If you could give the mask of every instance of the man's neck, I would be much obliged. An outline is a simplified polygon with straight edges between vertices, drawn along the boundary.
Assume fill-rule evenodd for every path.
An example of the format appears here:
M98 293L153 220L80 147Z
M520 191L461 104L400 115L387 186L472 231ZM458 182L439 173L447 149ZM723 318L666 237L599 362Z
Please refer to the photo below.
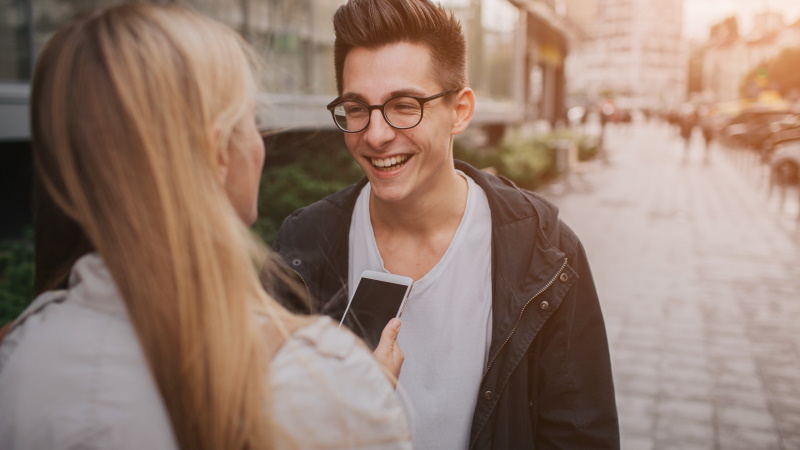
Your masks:
M386 203L370 194L370 218L376 234L386 233L396 235L413 234L419 238L428 235L435 235L452 228L457 228L465 211L468 188L466 180L453 169L449 176L443 177L436 186L432 186L422 195L414 196L399 202Z

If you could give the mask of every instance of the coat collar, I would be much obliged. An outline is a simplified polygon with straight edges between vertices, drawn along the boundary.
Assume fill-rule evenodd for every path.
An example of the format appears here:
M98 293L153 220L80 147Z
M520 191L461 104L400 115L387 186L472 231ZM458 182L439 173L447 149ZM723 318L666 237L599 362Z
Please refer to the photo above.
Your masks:
M558 239L558 208L537 195L520 189L507 179L489 174L461 161L455 161L455 168L462 171L476 182L486 194L490 206L492 218L492 242L494 293L504 292L514 298L513 310L520 307L520 303L528 300L532 289L545 284L562 265L565 257L564 252L555 247L550 241ZM335 258L327 261L336 264L339 279L347 279L349 236L348 232L355 204L359 194L368 181L363 177L359 182L327 198L341 213L341 225L338 242L328 242Z
M493 312L496 332L506 332L508 317L514 317L535 292L547 283L563 264L565 253L550 242L561 242L557 208L536 194L519 189L509 180L486 173L457 160L454 166L473 179L485 192L490 206L492 218L492 252ZM344 189L305 209L286 221L278 250L292 267L308 281L312 296L320 307L317 312L337 317L346 308L349 259L349 230L356 201L368 179L362 178L359 182Z
M109 270L99 253L94 252L85 255L78 259L74 265L69 278L69 296L76 301L94 309L100 310L116 316L123 316L127 315L125 303Z

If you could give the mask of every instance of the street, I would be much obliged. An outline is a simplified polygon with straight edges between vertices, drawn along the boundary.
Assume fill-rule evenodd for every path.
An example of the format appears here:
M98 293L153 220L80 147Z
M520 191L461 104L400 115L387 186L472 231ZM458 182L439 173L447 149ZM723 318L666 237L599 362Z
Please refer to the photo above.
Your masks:
M605 137L609 160L585 163L565 180L542 193L560 207L562 217L582 239L588 253L605 316L613 365L623 449L800 449L800 225L796 190L787 191L782 202L778 190L768 191L768 171L743 152L713 146L709 162L704 161L704 144L696 132L688 161L683 161L683 143L674 131L660 122L610 126Z

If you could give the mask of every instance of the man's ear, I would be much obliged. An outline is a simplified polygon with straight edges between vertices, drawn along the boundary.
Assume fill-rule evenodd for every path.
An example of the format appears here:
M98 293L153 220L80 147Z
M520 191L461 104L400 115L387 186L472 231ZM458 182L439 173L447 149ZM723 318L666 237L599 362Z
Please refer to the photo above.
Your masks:
M453 107L454 109L455 119L451 128L451 134L454 135L461 133L467 128L474 114L475 106L475 96L473 91L470 87L465 87L459 91L456 95L455 103Z

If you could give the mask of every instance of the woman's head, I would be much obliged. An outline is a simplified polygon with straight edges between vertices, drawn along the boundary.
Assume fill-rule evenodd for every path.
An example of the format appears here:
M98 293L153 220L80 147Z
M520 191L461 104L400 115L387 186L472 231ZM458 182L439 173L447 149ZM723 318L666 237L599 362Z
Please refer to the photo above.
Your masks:
M108 183L123 189L151 189L155 191L181 186L186 177L194 177L198 183L210 183L217 178L227 186L231 181L241 183L238 160L245 159L255 162L252 169L261 170L263 147L254 148L252 113L256 90L247 47L233 31L210 19L180 8L137 4L130 4L86 15L59 31L42 54L34 81L33 130L35 145L44 151L38 152L37 159L56 194L56 201L71 215L79 215L78 210L88 207L71 187L89 188L93 181L86 177L70 178L70 171L85 171L84 175L114 173L122 178L97 177L96 184ZM255 189L249 207L239 186L236 191L236 211L247 221L254 221Z
M263 145L255 126L255 60L244 40L222 24L180 7L131 3L87 14L58 30L39 57L32 85L32 135L37 176L60 211L73 219L92 246L103 257L121 293L171 419L178 443L185 448L230 448L261 447L266 441L261 382L266 362L261 360L258 328L251 321L253 311L265 311L276 319L284 313L261 289L255 269L264 253L243 224L255 220L256 195L263 157Z

